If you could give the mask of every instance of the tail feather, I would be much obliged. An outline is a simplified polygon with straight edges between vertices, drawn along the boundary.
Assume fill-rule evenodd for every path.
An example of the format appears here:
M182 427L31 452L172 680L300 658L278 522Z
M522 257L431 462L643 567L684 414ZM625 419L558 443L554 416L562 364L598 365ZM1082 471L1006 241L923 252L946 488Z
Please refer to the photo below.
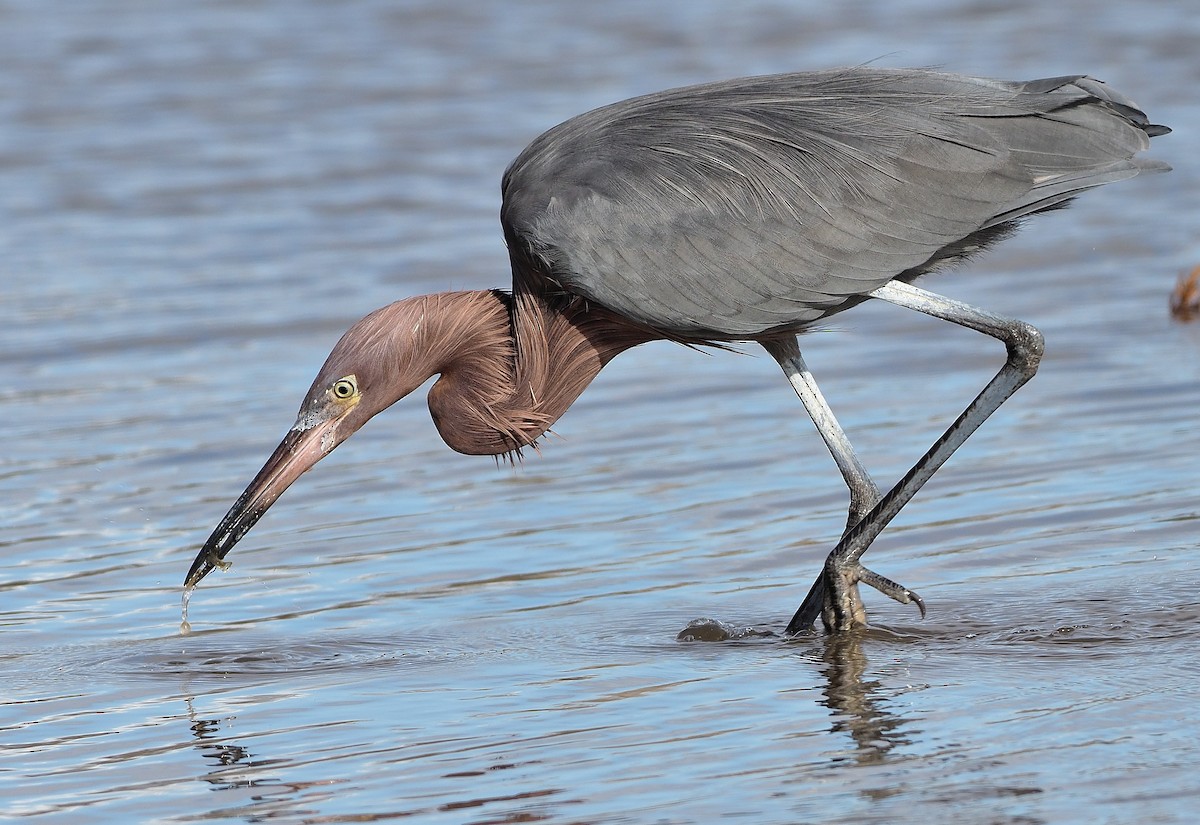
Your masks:
M1149 138L1169 133L1170 128L1150 123L1146 114L1131 100L1095 78L1081 75L1042 79L1016 84L1021 97L1033 111L1033 116L991 118L991 128L1003 133L1004 141L1022 165L1035 174L1035 183L1026 195L989 220L985 228L1060 206L1086 190L1141 174L1168 171L1169 164L1135 156L1149 147Z

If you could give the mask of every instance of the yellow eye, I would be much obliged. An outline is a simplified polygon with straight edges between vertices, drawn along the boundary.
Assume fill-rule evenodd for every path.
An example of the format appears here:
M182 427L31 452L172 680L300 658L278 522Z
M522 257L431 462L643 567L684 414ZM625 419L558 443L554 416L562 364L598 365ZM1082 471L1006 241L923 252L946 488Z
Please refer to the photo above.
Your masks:
M341 401L350 400L358 394L358 388L355 376L348 376L334 382L330 390L332 397Z

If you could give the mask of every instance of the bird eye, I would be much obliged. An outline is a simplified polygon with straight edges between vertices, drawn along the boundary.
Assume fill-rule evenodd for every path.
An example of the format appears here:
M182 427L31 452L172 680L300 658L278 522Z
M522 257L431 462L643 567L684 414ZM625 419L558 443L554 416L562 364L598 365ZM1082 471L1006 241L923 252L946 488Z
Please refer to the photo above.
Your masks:
M337 380L331 387L331 393L334 398L340 400L347 400L353 398L358 392L358 388L354 376L350 376Z

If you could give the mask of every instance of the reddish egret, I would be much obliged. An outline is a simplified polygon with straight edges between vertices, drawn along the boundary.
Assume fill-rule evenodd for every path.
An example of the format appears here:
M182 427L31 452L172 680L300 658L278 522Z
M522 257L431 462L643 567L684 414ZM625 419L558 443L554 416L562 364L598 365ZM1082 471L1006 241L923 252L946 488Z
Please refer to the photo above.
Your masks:
M614 356L643 342L665 339L696 345L757 341L777 360L810 415L850 490L847 526L786 632L807 632L819 616L829 632L847 630L867 621L857 585L866 584L902 603L924 604L914 592L864 567L860 559L878 534L970 434L1036 371L1043 349L1037 329L915 287L919 275L970 256L1010 233L1025 216L1060 207L1087 189L1167 166L1134 157L1168 128L1151 124L1131 100L1086 75L1008 83L920 70L853 68L740 79L655 93L610 105L570 119L533 140L503 175L501 219L513 271L512 290L450 292L411 298L383 307L354 324L337 343L307 393L295 424L201 549L185 579L190 589L221 561L292 482L378 413L439 374L427 397L432 418L447 445L461 453L503 456L535 444ZM870 297L980 331L1005 343L1008 360L968 407L890 491L882 495L831 412L801 356L797 333Z

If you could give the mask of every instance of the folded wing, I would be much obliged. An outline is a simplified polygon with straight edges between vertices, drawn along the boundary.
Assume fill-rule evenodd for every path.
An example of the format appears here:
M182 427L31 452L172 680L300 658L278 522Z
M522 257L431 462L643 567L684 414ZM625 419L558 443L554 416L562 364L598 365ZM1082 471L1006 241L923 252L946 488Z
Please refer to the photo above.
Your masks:
M513 260L515 288L570 291L676 337L716 340L751 338L776 329L797 328L844 308L892 278L910 279L950 259L970 254L1003 234L1021 217L1060 205L1085 190L1164 166L1135 158L1164 127L1152 126L1133 103L1092 78L1077 76L1018 83L991 81L926 71L859 68L743 79L667 91L609 105L570 120L538 137L504 174L502 220Z

